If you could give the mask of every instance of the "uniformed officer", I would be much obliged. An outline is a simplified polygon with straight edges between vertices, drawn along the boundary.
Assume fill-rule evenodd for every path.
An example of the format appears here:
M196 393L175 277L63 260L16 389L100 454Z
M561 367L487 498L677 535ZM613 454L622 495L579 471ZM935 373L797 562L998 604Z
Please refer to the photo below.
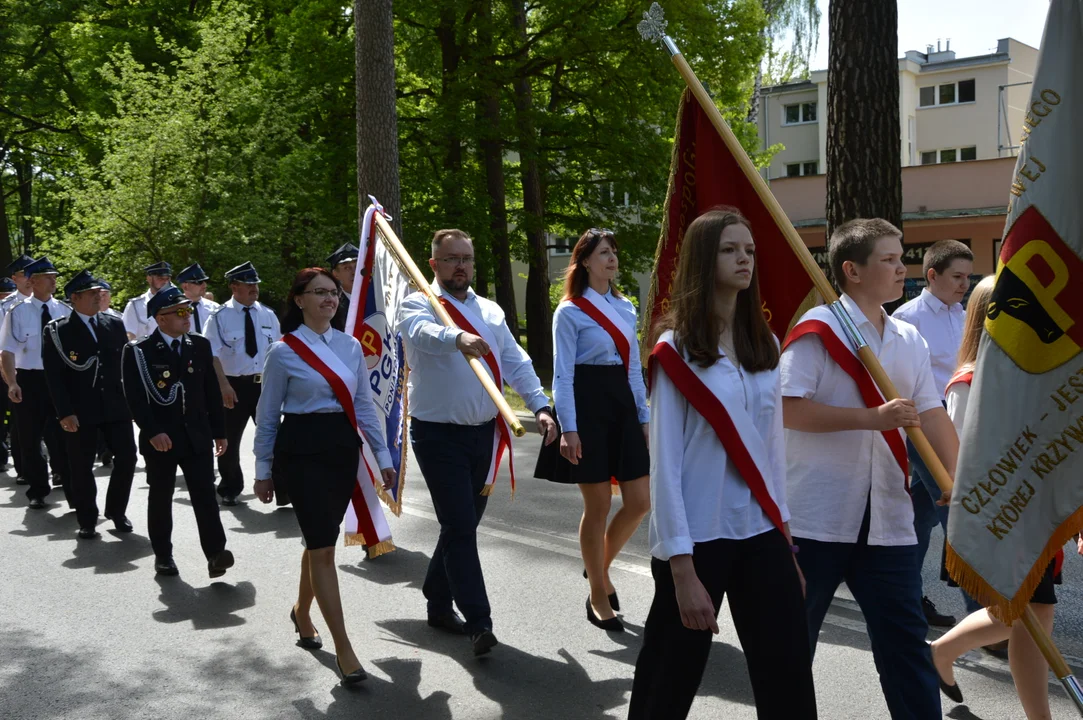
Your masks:
M16 290L0 301L0 327L9 310L18 302L28 299L31 293L29 280L26 276L24 271L26 266L34 262L32 258L24 254L15 259L6 267L4 271L15 285ZM7 383L0 380L0 391L2 395L0 402L3 410L7 435L7 444L16 474L16 483L20 485L26 485L29 481L24 478L22 473L21 450L19 446L13 408L7 395Z
M192 317L192 332L203 334L203 329L209 316L220 308L220 304L206 298L207 282L209 277L199 264L192 264L180 271L177 276L177 280L186 297L191 301Z
M103 279L99 279L101 287L101 313L114 317L123 322L123 318L122 314L118 312L111 307L112 293L112 287L110 283Z
M204 337L190 334L190 302L179 288L168 284L151 298L147 306L148 315L156 320L156 330L144 340L127 346L122 355L122 372L125 396L133 417L140 430L139 448L146 464L149 489L148 504L148 533L156 557L155 568L157 575L178 575L178 570L172 556L172 499L178 465L184 474L210 576L219 577L235 562L232 553L225 549L226 540L214 492L213 457L224 452L227 445L221 393L214 372L210 345Z
M47 323L70 315L70 308L52 297L56 287L57 271L47 257L43 257L26 266L24 273L30 280L32 294L30 298L14 305L5 318L0 334L0 368L8 385L8 397L14 404L24 475L28 482L27 495L31 509L44 509L45 498L51 491L48 466L40 447L43 439L70 505L67 459L59 425L45 380L42 359L42 336Z
M114 458L105 504L105 517L112 520L118 532L132 532L132 525L126 514L136 462L136 449L131 415L124 400L121 378L121 353L128 342L122 320L100 313L101 283L84 269L65 285L64 291L74 310L72 314L46 325L42 357L46 380L64 435L70 471L70 493L77 515L79 539L91 539L99 535L95 528L98 517L97 488L93 472L100 432Z
M345 332L345 326L351 303L357 262L359 257L359 249L351 243L344 243L325 260L334 276L342 285L339 305L331 324L333 328Z
M264 361L269 346L281 338L279 320L270 309L258 302L260 280L256 270L249 261L228 271L225 275L233 295L206 322L203 333L211 343L226 411L227 450L217 461L220 480L218 491L224 506L238 505L237 497L244 491L244 479L240 464L240 442L249 419L254 421L260 394Z
M0 381L0 472L6 472L11 456L11 450L9 442L9 427L10 404L6 395L6 385ZM17 292L17 286L9 277L0 278L0 306L4 300ZM2 323L2 317L0 317L0 323Z
M141 295L131 299L126 306L123 315L124 324L129 340L139 341L150 335L155 328L155 320L147 314L147 306L150 299L163 287L170 284L172 272L171 264L165 261L161 261L150 265L144 268L148 290Z

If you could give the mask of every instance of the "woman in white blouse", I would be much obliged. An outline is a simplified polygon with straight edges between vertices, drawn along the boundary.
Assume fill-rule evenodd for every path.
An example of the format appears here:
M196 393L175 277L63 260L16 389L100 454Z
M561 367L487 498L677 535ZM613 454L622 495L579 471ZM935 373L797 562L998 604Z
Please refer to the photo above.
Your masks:
M650 539L655 596L644 630L644 643L636 665L629 720L685 718L695 697L709 654L723 596L728 596L731 615L745 655L759 718L798 720L817 717L801 577L788 527L778 343L764 318L758 285L754 242L748 223L735 209L723 208L703 213L687 228L671 295L671 308L651 357L651 500Z
M335 644L336 661L344 685L353 685L367 678L346 633L334 555L340 527L357 482L361 446L358 433L328 381L284 341L275 342L269 349L263 373L263 389L257 409L255 494L266 504L273 500L272 462L281 467L305 543L297 602L289 615L303 648L316 649L323 645L309 615L315 598ZM367 366L358 340L329 326L338 306L341 288L339 282L323 268L308 268L298 273L288 295L282 329L310 347L325 345L357 379L352 401L356 422L377 458L385 489L395 484L395 472L384 438L381 422L370 395Z
M542 449L534 475L557 483L577 484L585 502L579 533L585 575L591 585L585 606L588 621L607 631L623 632L624 628L616 613L620 608L618 596L609 576L610 565L649 511L647 428L649 417L636 333L636 307L614 287L619 265L615 238L609 230L591 228L576 243L564 282L564 297L554 313L554 404L561 433L560 441ZM623 503L608 525L614 479L619 485Z
M1021 621L1010 628L991 615L985 608L969 615L945 634L932 643L932 656L939 675L941 688L945 695L957 703L963 702L962 691L954 681L953 662L970 650L1007 640L1010 670L1022 705L1028 720L1043 720L1051 718L1048 696L1048 665ZM948 385L946 395L947 411L961 438L978 351L988 307L996 279L990 276L983 279L971 292L958 360L958 369ZM1056 598L1053 561L1048 566L1030 600L1030 605L1048 633L1052 631Z

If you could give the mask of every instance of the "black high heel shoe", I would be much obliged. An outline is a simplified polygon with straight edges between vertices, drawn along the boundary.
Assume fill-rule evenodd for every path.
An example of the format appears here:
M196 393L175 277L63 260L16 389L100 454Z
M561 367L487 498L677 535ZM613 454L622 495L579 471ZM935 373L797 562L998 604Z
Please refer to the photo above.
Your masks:
M336 663L341 679L340 684L347 686L351 686L356 685L367 679L367 675L363 667L360 667L356 670L348 674L344 672L336 655Z
M625 629L620 619L615 616L604 621L599 619L595 613L591 604L589 594L586 603L587 618L593 625L609 632L624 632Z
M299 643L302 648L309 649L320 649L323 647L322 640L317 632L316 636L308 637L301 636L301 632L297 621L294 608L291 608L290 617L295 629L296 634L299 636Z
M618 596L616 592L608 594L608 599L610 603L612 609L616 612L620 612L620 605ZM589 579L588 575L586 570L584 568L583 575L584 579Z

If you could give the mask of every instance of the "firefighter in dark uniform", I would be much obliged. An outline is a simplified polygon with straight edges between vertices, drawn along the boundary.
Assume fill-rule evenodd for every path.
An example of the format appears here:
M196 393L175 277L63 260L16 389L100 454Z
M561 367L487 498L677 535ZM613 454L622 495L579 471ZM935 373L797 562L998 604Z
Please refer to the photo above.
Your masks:
M329 269L342 286L339 305L331 323L332 327L340 331L345 331L346 320L353 300L352 296L357 262L359 257L359 249L351 243L345 243L333 252L326 260Z
M156 557L155 568L157 575L178 575L178 570L172 556L172 501L178 465L184 474L210 576L219 578L234 562L233 554L225 548L226 541L214 488L213 461L226 450L224 410L208 341L201 336L190 334L190 302L179 288L169 285L158 291L147 303L147 313L157 326L146 339L128 346L122 356L122 373L125 396L132 415L140 430L139 449L144 458L149 486L148 507L148 533Z
M46 381L64 435L70 472L70 492L77 516L79 539L92 539L99 535L95 528L98 519L97 488L93 472L100 433L114 458L105 504L105 515L119 532L131 532L133 527L126 514L136 462L136 450L131 416L123 397L121 377L121 354L128 341L122 320L100 313L101 282L85 269L66 284L64 291L74 310L71 314L46 325L42 355Z

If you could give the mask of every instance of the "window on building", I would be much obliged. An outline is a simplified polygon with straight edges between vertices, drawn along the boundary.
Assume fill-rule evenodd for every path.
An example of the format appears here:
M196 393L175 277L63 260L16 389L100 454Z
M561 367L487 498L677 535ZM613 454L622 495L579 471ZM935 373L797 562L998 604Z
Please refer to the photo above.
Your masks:
M803 163L802 174L806 176L818 174L818 162L814 161L812 162L807 162Z
M921 164L923 165L975 160L977 159L976 146L969 146L961 148L949 148L945 149L921 152Z
M970 147L965 147L960 149L960 157L959 155L961 161L967 161L976 160L976 146L972 146Z
M790 163L785 165L786 177L794 177L809 176L818 174L818 161L810 161L801 163Z
M937 160L937 151L927 151L921 153L921 164L924 165L932 164L936 164Z
M786 164L786 177L799 177L801 174L801 164L799 163Z
M804 103L788 105L784 106L784 115L783 124L788 125L817 122L817 103L811 102L809 103Z
M956 162L958 153L956 149L945 149L940 151L940 163Z
M946 105L975 102L976 98L976 84L974 79L919 88L919 107L923 108Z

